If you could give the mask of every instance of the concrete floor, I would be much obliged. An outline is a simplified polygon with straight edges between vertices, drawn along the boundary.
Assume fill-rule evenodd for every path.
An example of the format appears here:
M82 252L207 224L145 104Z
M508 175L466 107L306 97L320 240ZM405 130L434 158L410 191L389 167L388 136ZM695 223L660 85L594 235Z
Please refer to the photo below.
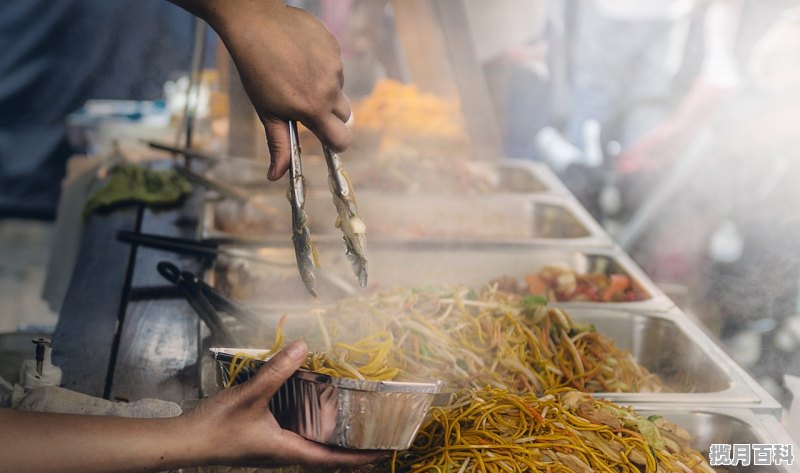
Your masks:
M52 234L52 224L45 222L18 220L0 220L0 333L12 332L34 326L45 326L54 327L57 320L57 313L53 312L43 300L41 296L45 278Z

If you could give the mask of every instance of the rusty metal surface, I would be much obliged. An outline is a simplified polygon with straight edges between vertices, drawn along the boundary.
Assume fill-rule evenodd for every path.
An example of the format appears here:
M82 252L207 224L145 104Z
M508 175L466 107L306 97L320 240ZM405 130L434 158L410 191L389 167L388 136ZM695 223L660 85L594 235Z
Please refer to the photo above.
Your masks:
M53 363L61 367L63 374L63 387L101 398L107 394L107 381L114 354L114 346L121 310L125 304L125 292L129 282L129 265L134 249L116 240L115 235L118 229L136 230L139 211L137 207L117 211L106 215L93 215L88 219L74 273L62 306L57 326L53 336Z
M134 400L151 397L178 402L184 399L198 398L198 364L200 320L185 300L176 294L176 298L152 299L147 297L146 291L140 291L145 294L138 300L128 302L121 325L116 360L110 380L110 399ZM199 225L197 218L204 194L196 190L180 209L163 211L144 210L139 231L164 235L191 238L196 237ZM158 273L156 268L158 261L167 260L186 270L199 273L205 262L200 259L148 248L139 247L137 251L131 283L131 292L169 285Z
M142 230L177 236L195 237L199 227L200 206L204 197L202 191L196 191L179 209L158 211L142 210L138 206L117 210L109 214L92 216L87 225L77 265L53 337L53 362L64 370L64 387L95 396L131 401L145 397L154 397L178 402L187 398L197 398L199 394L197 364L199 349L199 320L188 305L173 291L163 291L166 282L156 272L156 262L166 259L188 269L201 270L205 261L145 248L138 248L118 241L115 234L120 230Z

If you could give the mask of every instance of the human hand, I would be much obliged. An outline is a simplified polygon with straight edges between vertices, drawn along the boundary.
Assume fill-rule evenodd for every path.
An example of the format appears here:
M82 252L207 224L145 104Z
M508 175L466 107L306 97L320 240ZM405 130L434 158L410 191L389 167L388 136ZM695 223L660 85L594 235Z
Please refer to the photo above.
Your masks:
M617 162L617 167L622 173L629 174L639 171L654 171L667 165L674 159L682 155L691 144L699 132L708 127L724 100L736 89L728 84L721 84L709 81L700 76L694 82L689 92L668 119L655 127L623 152Z
M638 141L623 151L616 163L618 170L624 174L631 174L639 171L656 169L662 166L670 156L680 152L683 146L682 137L686 135L686 130L678 123L667 121L657 126L648 132Z
M350 450L327 446L307 440L292 432L282 429L268 409L268 402L282 384L303 364L307 351L306 345L300 341L289 345L270 360L247 382L225 390L203 401L194 409L183 415L190 428L189 432L202 432L204 437L202 443L211 464L269 467L296 464L327 469L357 466L376 460L381 452Z
M318 20L304 10L285 5L281 0L171 0L177 4L205 19L218 33L229 51L239 72L245 89L265 129L271 161L268 177L272 180L280 179L289 167L290 151L288 120L298 120L318 137L321 142L337 152L345 149L352 143L352 133L345 123L350 117L351 111L349 103L342 91L343 71L339 43Z

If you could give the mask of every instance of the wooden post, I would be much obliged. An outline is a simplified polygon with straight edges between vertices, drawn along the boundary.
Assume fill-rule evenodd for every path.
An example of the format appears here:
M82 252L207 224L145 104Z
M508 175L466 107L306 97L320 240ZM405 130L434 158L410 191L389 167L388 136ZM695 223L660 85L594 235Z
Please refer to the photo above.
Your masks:
M420 89L445 97L459 98L475 157L493 159L503 158L502 140L489 96L487 84L482 65L478 59L465 7L463 0L393 0L393 5L397 30L411 77Z

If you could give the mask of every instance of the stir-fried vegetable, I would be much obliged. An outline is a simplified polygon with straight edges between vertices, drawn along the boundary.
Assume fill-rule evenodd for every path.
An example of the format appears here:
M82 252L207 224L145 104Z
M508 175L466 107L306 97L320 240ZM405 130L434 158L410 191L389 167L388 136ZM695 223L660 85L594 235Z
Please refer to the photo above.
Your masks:
M540 272L525 275L524 285L509 277L499 278L495 280L503 290L523 295L542 295L552 301L577 302L628 302L641 300L641 296L636 290L627 276L620 274L606 274L598 272L578 273L566 267L555 265L544 266Z

